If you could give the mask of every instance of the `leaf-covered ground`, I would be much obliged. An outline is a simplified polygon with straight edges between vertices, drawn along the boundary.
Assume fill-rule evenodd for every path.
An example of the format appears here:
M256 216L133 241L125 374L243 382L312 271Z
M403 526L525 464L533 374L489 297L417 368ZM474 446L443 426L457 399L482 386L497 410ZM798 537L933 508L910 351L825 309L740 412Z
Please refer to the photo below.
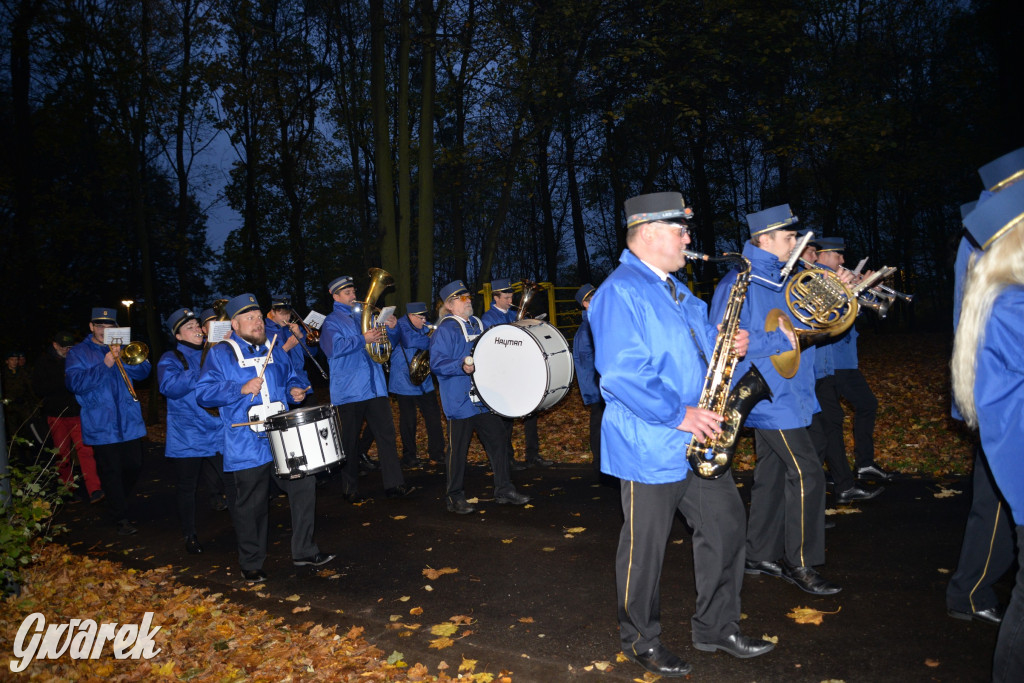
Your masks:
M42 610L49 622L91 618L99 622L138 623L146 611L154 611L173 638L153 661L114 662L108 647L101 660L73 661L68 658L34 663L26 674L41 680L174 680L219 681L251 680L426 681L445 680L511 681L507 673L476 672L471 660L443 664L435 672L383 652L364 640L357 624L344 633L309 622L295 625L261 611L233 604L222 596L182 585L170 578L170 567L138 572L107 561L70 554L58 544L44 548L41 560L27 571L23 595L0 602L0 651L11 652L13 637L26 615ZM877 460L885 467L909 474L941 477L970 471L971 434L949 417L948 337L943 335L861 335L861 368L881 403L875 432ZM575 388L563 402L540 417L541 455L562 463L589 463L588 414ZM752 439L748 433L737 452L736 467L742 470L754 467ZM523 457L523 428L517 424L514 440L518 457ZM149 437L156 442L162 437L164 425L150 425ZM470 460L483 461L486 456L474 440ZM849 414L846 429L848 453L853 449ZM420 426L419 451L426 453L426 434Z

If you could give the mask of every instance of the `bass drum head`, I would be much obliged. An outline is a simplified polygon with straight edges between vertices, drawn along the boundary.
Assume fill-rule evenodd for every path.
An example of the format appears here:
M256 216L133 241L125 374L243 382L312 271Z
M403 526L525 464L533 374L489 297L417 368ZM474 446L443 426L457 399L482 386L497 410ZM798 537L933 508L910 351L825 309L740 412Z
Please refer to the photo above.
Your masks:
M564 384L570 384L572 375L572 362L564 336L555 327L541 321L530 320L495 326L487 330L477 339L473 353L475 369L472 376L478 395L487 407L499 415L512 418L521 417L554 404L560 397L548 396L553 387L551 365L561 368L568 364L568 375ZM555 375L566 375L564 369Z

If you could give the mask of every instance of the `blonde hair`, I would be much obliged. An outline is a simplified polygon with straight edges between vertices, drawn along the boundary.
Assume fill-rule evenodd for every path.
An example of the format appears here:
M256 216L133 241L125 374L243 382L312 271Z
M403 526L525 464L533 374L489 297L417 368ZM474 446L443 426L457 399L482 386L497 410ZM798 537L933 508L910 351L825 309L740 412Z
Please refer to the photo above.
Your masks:
M972 255L967 271L960 317L955 337L951 367L953 395L967 424L975 428L978 423L974 394L978 352L984 344L985 330L996 298L1009 286L1024 285L1024 217L1014 222L1002 236L998 239L984 253Z

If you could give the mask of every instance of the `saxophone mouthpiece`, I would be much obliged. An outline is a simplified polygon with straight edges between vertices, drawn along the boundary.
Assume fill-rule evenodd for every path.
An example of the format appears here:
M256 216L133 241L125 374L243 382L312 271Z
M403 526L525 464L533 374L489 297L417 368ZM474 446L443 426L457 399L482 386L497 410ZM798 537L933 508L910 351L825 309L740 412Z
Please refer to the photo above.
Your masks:
M683 254L688 258L694 260L698 260L707 261L711 258L707 255L699 252L687 250L683 250Z

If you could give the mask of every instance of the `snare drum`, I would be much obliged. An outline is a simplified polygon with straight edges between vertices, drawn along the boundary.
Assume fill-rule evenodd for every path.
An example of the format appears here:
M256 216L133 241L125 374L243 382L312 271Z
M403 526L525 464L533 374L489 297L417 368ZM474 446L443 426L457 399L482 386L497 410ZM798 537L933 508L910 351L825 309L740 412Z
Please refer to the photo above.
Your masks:
M344 452L341 443L341 436L333 406L325 405L297 409L267 417L265 425L274 461L275 471L278 476L287 479L296 479L328 469L341 463L344 459Z
M471 375L477 395L490 410L504 417L517 418L552 407L568 393L573 379L573 360L566 340L559 330L550 324L539 320L524 320L491 327L477 338L472 355L476 370Z

